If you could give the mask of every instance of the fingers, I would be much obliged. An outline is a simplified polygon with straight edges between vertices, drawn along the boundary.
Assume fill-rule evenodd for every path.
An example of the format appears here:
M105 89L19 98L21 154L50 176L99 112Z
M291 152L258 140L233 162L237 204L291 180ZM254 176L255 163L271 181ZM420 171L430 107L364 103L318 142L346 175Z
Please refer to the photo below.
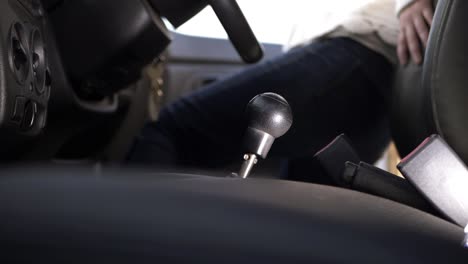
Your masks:
M405 34L404 36L404 31L399 32L399 36L397 48L397 53L399 61L401 65L406 65L408 62L408 49Z
M414 17L413 22L415 28L421 43L422 43L424 47L426 47L428 39L429 33L429 29L423 17L416 16L418 17Z
M404 65L408 63L411 58L416 64L421 64L423 60L423 53L425 48L426 48L429 36L429 30L433 22L433 11L432 0L416 0L401 12L399 17L400 21L400 31L397 46L397 53L400 63Z
M417 64L421 64L422 62L422 56L420 44L418 36L416 32L415 27L410 25L405 28L405 35L409 51L410 54L413 61Z
M413 61L417 64L422 64L422 53L419 38L414 27L408 26L401 31L399 35L398 43L397 48L397 53L400 64L404 65L408 64L409 60L409 55Z
M422 13L426 23L430 26L428 27L432 26L432 24L434 12L432 7L429 7L425 8L422 12Z

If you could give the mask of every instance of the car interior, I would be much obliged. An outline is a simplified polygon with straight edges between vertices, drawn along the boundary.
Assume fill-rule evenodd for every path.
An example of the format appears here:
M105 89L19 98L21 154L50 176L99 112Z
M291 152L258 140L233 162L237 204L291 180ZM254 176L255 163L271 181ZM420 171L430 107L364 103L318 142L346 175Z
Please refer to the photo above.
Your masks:
M402 67L397 70L392 90L391 118L392 138L401 157L405 157L398 166L403 178L361 161L346 135L330 135L337 138L314 156L321 172L339 184L333 185L279 179L277 162L266 157L275 139L287 132L293 119L287 101L277 94L260 94L245 104L250 122L244 137L250 151L236 163L220 172L181 168L159 169L128 166L124 161L133 141L146 122L157 120L159 110L181 96L256 63L281 54L282 46L258 41L236 0L73 0L1 0L0 5L0 141L0 258L2 263L151 263L157 262L224 263L254 262L263 263L467 263L468 257L468 182L468 121L465 115L468 101L468 36L464 27L468 21L468 0L438 0L423 65ZM228 36L230 41L183 35L169 30L168 23L177 28L191 19L207 6L211 6ZM275 125L270 119L275 115L284 117L285 122Z

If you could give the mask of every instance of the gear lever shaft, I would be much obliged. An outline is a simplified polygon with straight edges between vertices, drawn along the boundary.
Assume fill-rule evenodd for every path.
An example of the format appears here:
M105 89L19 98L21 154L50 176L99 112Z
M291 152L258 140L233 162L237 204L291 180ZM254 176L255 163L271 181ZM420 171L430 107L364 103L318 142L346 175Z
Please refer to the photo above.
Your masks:
M240 177L244 178L248 177L253 167L258 161L258 157L265 159L275 139L285 134L289 129L291 127L293 118L291 108L285 99L279 95L272 93L265 93L256 96L251 100L247 106L247 114L249 121L244 141L245 150L244 161L239 174Z

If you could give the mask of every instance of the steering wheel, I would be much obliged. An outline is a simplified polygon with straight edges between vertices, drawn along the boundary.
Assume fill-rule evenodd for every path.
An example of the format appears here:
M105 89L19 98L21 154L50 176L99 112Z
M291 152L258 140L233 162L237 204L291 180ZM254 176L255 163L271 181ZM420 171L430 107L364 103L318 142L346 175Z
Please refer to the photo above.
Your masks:
M260 60L263 56L263 51L261 46L255 36L239 6L235 0L209 0L209 2L228 35L235 48L244 61L248 63L254 63Z

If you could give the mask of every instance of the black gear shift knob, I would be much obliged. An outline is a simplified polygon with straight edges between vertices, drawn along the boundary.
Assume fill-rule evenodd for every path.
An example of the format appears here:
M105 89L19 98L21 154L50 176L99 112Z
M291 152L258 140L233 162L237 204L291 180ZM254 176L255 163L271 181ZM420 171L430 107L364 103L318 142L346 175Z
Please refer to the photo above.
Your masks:
M253 167L258 162L257 157L259 156L265 159L275 139L285 134L291 127L293 118L292 116L292 112L289 105L285 99L279 95L272 93L265 93L256 96L247 104L247 115L249 120L247 130L245 134L244 143L245 150L244 161L238 175L243 178L247 178Z
M290 129L293 120L291 108L286 100L278 94L272 93L266 93L255 96L247 105L248 127L245 136L245 149L246 153L253 154L266 158L267 155L275 139L282 136Z

